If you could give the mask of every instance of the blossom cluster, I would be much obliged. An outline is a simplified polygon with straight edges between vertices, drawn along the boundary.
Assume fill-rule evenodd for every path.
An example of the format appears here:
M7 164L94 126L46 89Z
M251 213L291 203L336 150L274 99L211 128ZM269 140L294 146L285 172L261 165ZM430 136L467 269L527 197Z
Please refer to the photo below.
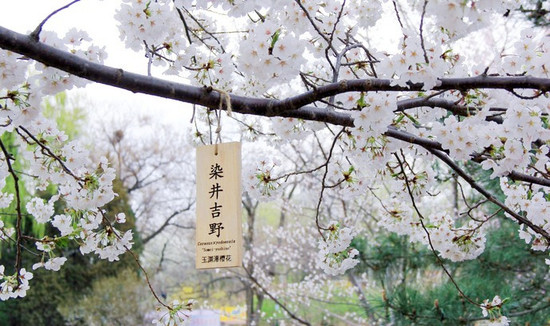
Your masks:
M256 164L251 162L250 165L246 165L243 174L243 185L246 192L255 198L266 198L273 197L280 192L280 181L276 180L277 173L280 172L281 166L281 161L275 157L267 158L267 157Z
M550 209L549 202L545 199L546 193L543 189L534 192L528 191L524 185L505 182L503 179L501 182L501 188L507 197L505 202L507 206L511 207L517 211L523 212L528 219L537 225L542 226L544 230L548 232L550 228L548 221L547 211ZM548 251L548 241L539 234L535 232L530 228L525 229L523 224L519 229L519 235L527 244L531 244L531 249L538 251ZM550 260L547 258L546 263L550 266Z
M331 222L328 228L326 239L320 240L319 243L319 258L317 262L320 268L324 270L327 274L334 275L339 275L356 266L360 260L353 258L360 253L355 249L349 247L354 236L352 230L347 227L341 227L339 223L335 222Z
M21 60L12 52L0 50L0 64L2 71L0 78L0 134L5 135L9 133L14 137L2 138L12 141L9 148L2 144L3 152L0 159L0 184L3 190L0 195L0 207L5 208L17 205L38 223L51 225L57 232L35 240L36 247L40 253L39 260L32 265L32 269L43 268L57 272L68 259L60 255L59 246L68 239L79 245L82 253L96 252L100 258L114 261L132 246L132 231L123 233L118 230L117 220L111 222L101 208L116 196L112 188L115 172L104 157L97 163L92 162L90 152L81 144L72 140L62 131L58 129L55 122L44 117L41 112L41 97L84 85L84 80L60 70L26 60ZM59 38L55 33L44 31L40 34L40 41L93 62L102 63L105 57L103 49L89 43L92 39L84 32L71 28L63 38ZM21 267L13 276L4 274L5 266L0 266L2 273L0 273L2 300L26 295L32 274ZM0 239L21 246L21 232L16 230L17 226L0 221ZM47 189L56 189L52 197L45 199L38 195ZM54 206L58 203L67 208L61 213L56 213ZM15 180L20 190L9 187L8 178ZM26 173L13 169L14 165L23 168ZM18 213L17 220L23 216ZM24 195L23 186L28 196Z
M155 324L168 326L177 325L181 325L189 318L189 314L192 308L196 301L191 299L184 303L183 303L178 300L174 300L170 306L158 308L158 311L161 312L160 317L153 320L151 324Z
M436 250L440 256L455 262L474 259L481 255L485 249L486 235L486 229L482 222L470 221L467 225L461 226L457 226L457 222L447 214L433 214L422 220L414 212L403 200L403 198L396 196L388 204L385 211L382 211L382 217L379 222L380 226L397 234L409 236L410 241L415 242L419 242Z
M489 317L490 319L488 325L501 326L506 326L510 324L510 320L505 316L501 316L501 309L503 305L507 300L502 300L498 295L493 298L490 303L488 299L484 300L480 307L482 309L482 313L484 317Z
M5 275L5 267L2 265L0 265L0 300L4 301L11 298L24 297L27 291L30 287L28 282L33 278L33 274L29 272L24 268L22 268L12 275Z

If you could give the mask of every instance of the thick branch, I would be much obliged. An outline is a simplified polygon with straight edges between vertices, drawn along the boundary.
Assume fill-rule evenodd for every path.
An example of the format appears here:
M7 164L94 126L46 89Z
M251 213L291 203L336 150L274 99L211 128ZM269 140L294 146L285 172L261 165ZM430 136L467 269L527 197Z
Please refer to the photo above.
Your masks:
M30 36L17 33L0 26L0 47L23 55L47 65L91 81L124 89L134 92L152 95L217 109L220 102L220 94L210 88L191 86L133 73L91 62L85 59L34 40ZM233 111L245 114L268 116L299 117L302 113L305 119L343 125L340 117L334 120L322 114L311 114L312 112L302 112L301 108L327 97L348 92L367 91L421 91L423 84L416 84L405 87L392 84L392 80L382 79L357 79L328 84L307 92L282 100L246 97L230 94ZM550 89L550 79L525 76L517 77L499 77L482 75L477 77L459 78L441 78L434 90L487 88L511 90L516 89L536 89L544 92Z
M49 66L57 68L88 80L138 93L142 93L218 109L221 100L220 93L207 87L197 87L133 73L91 62L85 59L34 40L29 36L17 33L0 26L0 48L21 54ZM358 79L331 83L283 100L247 97L230 94L232 110L239 113L263 116L273 116L290 117L352 127L353 120L349 113L308 106L324 98L343 93L357 91L420 91L423 85L417 84L406 87L391 84L391 80L381 79ZM509 90L514 89L536 89L544 92L550 89L550 79L525 76L517 77L499 77L482 75L477 77L461 78L442 78L434 89L439 90L482 88L489 88ZM385 134L390 137L432 149L442 150L441 144L435 141L418 137L409 133L390 127ZM400 101L397 109L404 109L420 105L431 106L440 106L451 110L452 104L443 100L432 99L428 101L420 99ZM514 179L539 183L531 177L513 172Z

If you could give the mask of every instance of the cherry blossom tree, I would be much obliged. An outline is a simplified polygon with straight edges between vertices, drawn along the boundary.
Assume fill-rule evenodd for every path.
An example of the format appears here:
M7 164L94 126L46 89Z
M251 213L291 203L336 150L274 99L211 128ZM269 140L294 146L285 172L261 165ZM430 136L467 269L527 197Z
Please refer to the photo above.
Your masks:
M516 222L518 235L536 251L547 252L550 239L548 213L548 93L548 44L541 29L531 27L522 16L532 3L515 0L459 1L386 1L328 0L319 2L278 0L267 4L257 1L123 0L116 14L120 36L128 50L144 53L148 74L143 76L103 64L108 51L92 42L86 32L73 29L63 36L47 29L49 19L79 4L74 0L45 18L32 32L23 35L0 26L0 73L2 131L15 133L20 151L16 157L0 142L3 187L13 180L13 194L2 193L0 204L5 208L15 201L16 225L2 225L2 240L13 242L20 252L29 242L45 253L34 267L56 270L64 263L54 250L61 240L77 241L83 254L94 253L112 262L132 246L132 233L118 231L123 215L108 216L101 207L115 197L111 184L116 173L104 157L93 163L83 147L71 141L39 112L41 98L93 82L192 104L195 121L222 127L222 110L241 127L245 142L264 135L285 144L318 142L319 159L292 166L259 158L256 165L245 170L247 196L259 198L278 196L301 176L312 176L308 191L315 195L313 214L305 215L313 221L319 243L317 266L331 274L341 274L358 264L358 250L349 246L355 236L347 207L359 199L375 198L379 205L376 219L380 230L397 233L430 250L443 271L453 280L444 263L476 259L485 249L486 238L500 218ZM26 295L32 276L18 254L13 266L0 266L2 300ZM500 312L507 301L490 292L484 302L470 297L454 282L459 293L493 324L508 324L509 319ZM24 233L19 222L24 209L40 223L50 223L60 231L37 240ZM36 197L22 208L20 180L24 177L36 182L24 182L30 193L54 184L58 193L47 202ZM453 174L461 188L461 210L445 204L450 192L438 180L442 173ZM467 168L471 164L490 173L505 196L502 200ZM157 299L168 310L161 322L169 323L185 318L187 303L170 305ZM196 142L212 142L217 138L196 129ZM68 208L64 214L53 216L53 204L62 200ZM298 322L309 324L289 309L288 313ZM547 9L541 1L537 13ZM13 168L15 163L26 171Z
M186 146L188 137L182 132L171 130L169 126L155 121L152 117L136 115L131 117L125 116L107 119L99 117L90 119L91 129L86 141L94 144L95 151L107 156L111 162L134 204L132 208L138 222L138 230L141 235L141 241L144 246L167 228L185 228L193 225L194 216L182 216L188 212L194 203L194 174L192 163L185 158L191 147ZM180 144L181 148L175 150L173 144ZM179 187L183 185L189 185L183 190Z

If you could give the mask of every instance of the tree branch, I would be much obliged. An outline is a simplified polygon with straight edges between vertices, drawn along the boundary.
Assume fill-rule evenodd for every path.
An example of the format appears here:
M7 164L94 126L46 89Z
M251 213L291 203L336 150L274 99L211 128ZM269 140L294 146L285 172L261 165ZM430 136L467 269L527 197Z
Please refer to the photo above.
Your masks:
M35 41L39 41L39 36L45 23L53 16L63 10L80 1L81 0L74 0L68 4L54 11L47 16L36 28L30 35Z
M17 276L17 280L19 284L21 284L20 273L22 262L22 241L23 237L22 232L22 219L23 219L21 207L21 193L19 187L19 178L12 166L11 160L15 160L14 159L7 150L3 142L0 139L0 147L3 153L8 170L14 180L14 186L16 201L16 210L17 214L16 225L16 247L15 268Z
M255 277L253 277L252 273L247 269L243 266L243 268L247 274L249 279L260 289L272 300L282 308L289 316L291 318L304 325L311 325L309 322L300 318L293 313L279 300L275 297L262 286Z
M429 246L432 252L440 266L453 284L461 296L467 300L470 303L476 306L480 306L478 303L465 294L453 277L453 276L445 266L443 261L437 252L435 248L431 239L431 235L426 227L424 222L425 218L421 212L416 204L416 201L414 197L413 192L410 186L409 181L404 168L403 163L396 152L394 155L399 165L402 174L404 179L405 185L413 207L415 211L418 215L420 224L422 228L426 234ZM404 160L404 155L402 152L401 154Z
M88 80L138 93L142 93L204 106L213 109L217 109L222 98L221 94L207 87L200 87L187 85L133 73L91 62L85 59L34 40L30 36L17 33L0 26L0 48L21 54L42 63ZM324 98L348 92L369 91L422 91L423 84L411 84L407 86L393 85L391 79L366 79L346 80L321 86L315 89L283 100L248 97L230 94L233 111L245 114L265 116L299 117L304 119L342 125L343 121L339 116L328 116L302 108ZM481 76L462 78L441 78L433 90L448 90L452 89L463 90L475 88L484 88L509 90L518 89L535 89L545 92L550 89L550 79L525 76L501 77L481 75Z
M194 203L189 203L189 205L185 208L181 210L174 211L165 221L160 227L142 240L142 243L145 244L148 242L160 233L169 225L171 225L170 222L174 217L183 212L190 210L193 204Z
M422 107L426 107L435 108L435 107L442 108L446 110L451 112L456 115L463 116L475 115L481 108L470 106L461 105L449 100L441 98L425 97L420 97L418 98L401 100L397 102L397 107L396 112L401 112L409 109ZM503 119L501 116L495 115L486 117L486 121L494 121L497 123L502 123ZM496 108L492 108L489 110L493 110Z
M218 109L223 96L212 88L187 85L148 76L137 74L91 62L85 59L34 40L29 36L17 33L0 26L0 48L21 54L49 66L57 68L88 80L138 93L142 93L204 106L213 109ZM331 83L283 100L248 97L230 94L232 110L238 113L270 117L275 116L288 117L352 127L353 119L349 113L307 106L326 97L353 91L421 91L423 84L404 86L393 85L391 80L374 78L370 79L345 80L335 83ZM482 75L477 77L459 78L441 78L434 90L487 88L509 90L522 88L527 89L535 89L545 92L550 89L550 79L525 76L499 77ZM441 144L435 141L422 138L390 126L384 135L427 148L438 150L442 150ZM463 108L452 105L447 101L432 98L428 100L421 99L400 101L397 109L404 109L421 105L442 107L450 110ZM549 186L550 182L541 178L537 178L512 171L510 176L515 179Z
M14 130L30 144L32 144L31 142L27 141L26 137L20 133L18 129L23 131L33 140L36 145L42 149L43 154L52 158L60 165L64 172L73 177L81 186L83 179L76 176L65 164L61 158L53 153L51 149L44 145L42 141L39 140L23 126L19 126Z
M542 236L547 240L550 241L550 234L545 230L541 227L532 223L531 221L515 212L501 202L495 197L485 189L478 184L475 180L458 166L451 158L447 156L444 152L428 148L425 148L430 152L441 160L467 182L470 186L481 194L491 202L499 207L515 219L518 223L526 225L534 231Z

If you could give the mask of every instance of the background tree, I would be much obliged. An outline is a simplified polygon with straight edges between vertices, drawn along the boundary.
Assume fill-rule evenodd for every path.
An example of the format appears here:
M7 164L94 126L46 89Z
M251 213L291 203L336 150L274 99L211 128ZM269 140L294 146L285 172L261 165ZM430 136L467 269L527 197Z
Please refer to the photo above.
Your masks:
M64 268L57 275L47 270L39 269L34 272L35 286L30 291L30 295L21 300L13 301L0 301L0 318L5 325L41 325L64 324L65 320L58 309L64 305L73 304L88 293L91 289L92 282L107 277L112 277L120 271L128 269L128 273L137 271L135 263L129 255L124 255L118 263L110 264L102 260L90 259L78 254L78 246L67 243L59 249L67 260ZM58 126L73 140L80 136L80 127L85 119L83 109L77 106L71 108L65 93L61 93L44 102L44 114L49 115L54 118ZM114 181L114 188L118 195L115 199L104 207L107 212L123 212L126 216L128 222L124 227L130 229L134 227L134 218L125 189L120 181ZM23 223L23 229L29 230L29 234L36 238L41 238L46 234L55 233L53 227L37 223L29 214L25 213ZM15 260L16 249L13 243L9 242L2 243L1 262L6 265ZM36 257L40 257L40 252L33 248L32 241L25 244L24 259L30 261ZM2 140L10 149L12 153L16 153L18 145L14 143L14 133L5 133ZM2 213L5 223L15 225L14 207L9 207ZM48 201L56 192L50 188L37 195ZM22 197L25 204L31 198L31 194L27 194ZM58 214L62 213L64 208L61 204L55 208ZM26 265L27 270L32 270L32 265ZM18 166L17 170L23 170L25 166ZM7 189L13 189L8 184ZM35 182L31 178L28 182Z

